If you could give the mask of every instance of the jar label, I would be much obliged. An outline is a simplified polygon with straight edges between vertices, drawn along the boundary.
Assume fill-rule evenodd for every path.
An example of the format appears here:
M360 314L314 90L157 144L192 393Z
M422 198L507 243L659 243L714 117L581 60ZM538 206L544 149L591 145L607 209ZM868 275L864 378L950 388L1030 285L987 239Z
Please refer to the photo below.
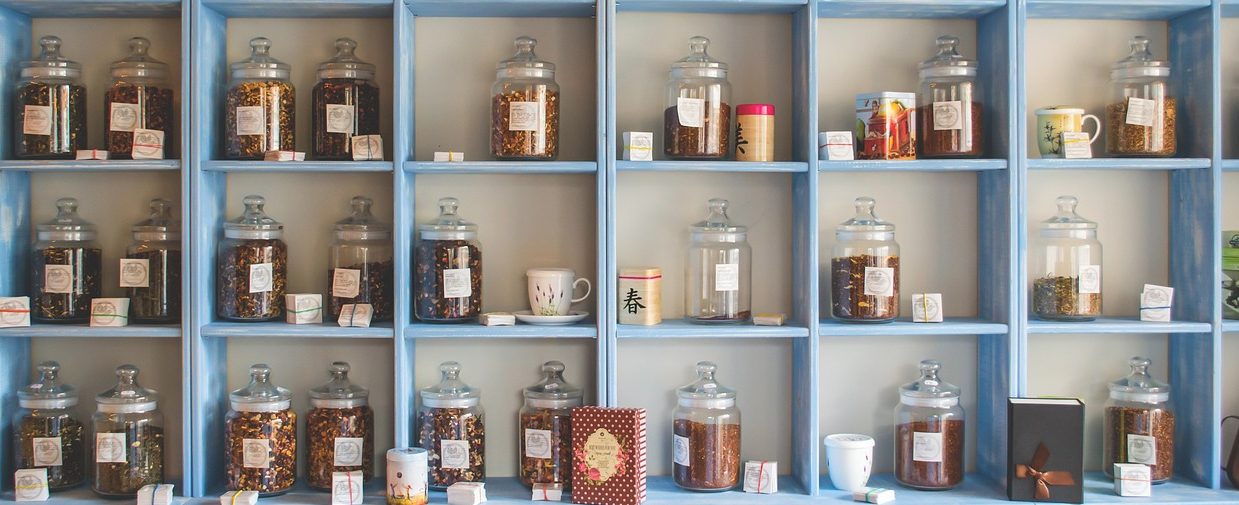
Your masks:
M354 127L355 106L350 105L326 104L326 131L329 133L337 133L352 134Z
M62 442L60 437L37 437L32 440L33 467L53 467L62 466Z
M265 112L263 106L238 106L236 109L236 135L262 135L266 133L265 124Z
M73 292L73 267L70 265L45 265L43 293L59 293L68 294Z
M97 463L127 463L127 448L126 433L96 433L96 440L95 451Z
M932 106L933 116L933 126L935 131L948 130L961 130L964 128L963 123L963 110L962 101L944 101L940 102L933 102Z
M249 280L249 293L258 293L269 292L273 290L273 267L272 263L261 263L250 265Z
M524 430L525 446L525 457L531 458L552 459L551 443L552 445L552 432L549 430L527 429Z
M913 461L918 462L930 462L939 463L943 462L943 433L938 433L914 432L913 449Z
M686 466L690 466L691 459L690 454L690 439L679 435L673 435L673 462L678 465Z
M266 469L270 467L271 453L270 439L243 439L243 464L244 468L255 468Z
M126 288L145 288L149 287L149 259L120 258L120 282L119 287Z
M139 128L133 130L132 149L132 159L164 159L164 132L160 130L143 129Z
M472 296L471 275L470 268L460 268L458 269L445 269L443 272L443 293L445 298L466 298Z
M470 469L470 451L469 442L464 440L454 440L444 439L440 441L440 452L441 468L446 469Z
M1079 269L1079 273L1078 292L1082 294L1096 294L1100 293L1101 281L1100 265L1081 265Z
M334 466L339 467L344 467L361 466L363 463L363 456L364 438L356 437L339 437L334 439Z
M334 271L332 285L332 297L353 298L359 296L360 275L361 271L357 269L352 269L336 268Z
M1134 463L1144 464L1153 466L1157 465L1157 442L1154 436L1145 435L1127 434L1127 462Z
M112 102L110 105L110 114L109 127L110 131L125 132L132 132L137 126L140 113L140 109L138 104Z
M1127 110L1125 121L1126 124L1149 127L1153 126L1154 118L1156 114L1157 104L1156 100L1145 99L1133 97L1128 97Z
M864 295L871 296L893 296L895 283L894 279L895 273L893 267L865 267L864 280Z
M725 264L721 263L715 265L715 292L733 292L739 290L739 264Z
M677 100L677 115L680 126L689 127L695 127L699 128L704 126L704 118L705 100L700 98L689 98L679 97Z
M543 109L538 102L525 102L513 101L508 103L509 107L509 131L537 131L541 122L539 116Z
M51 122L52 112L52 107L48 106L29 105L25 105L23 116L23 135L37 135L50 136L52 133L52 126Z

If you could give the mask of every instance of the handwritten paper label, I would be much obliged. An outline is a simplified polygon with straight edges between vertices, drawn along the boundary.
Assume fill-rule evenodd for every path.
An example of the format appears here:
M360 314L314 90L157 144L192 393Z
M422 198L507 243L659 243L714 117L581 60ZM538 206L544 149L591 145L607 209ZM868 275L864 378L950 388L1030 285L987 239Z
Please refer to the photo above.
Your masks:
M704 110L705 106L704 99L696 98L685 98L681 97L677 99L677 111L678 121L681 126L702 128L704 124Z
M37 135L50 136L52 132L51 117L53 109L49 106L25 105L24 109L23 118L23 135Z
M45 265L44 270L44 282L43 293L58 293L67 294L73 292L73 267L70 265Z
M361 270L356 269L334 268L332 287L332 296L342 298L356 298L359 294L359 287Z
M1126 124L1149 127L1153 126L1154 118L1156 114L1157 102L1154 100L1128 97L1127 112L1125 120Z
M731 292L739 290L739 264L724 264L720 263L715 265L715 291L720 292Z
M119 260L120 262L120 287L125 288L133 287L136 288L144 288L149 287L149 259L143 259L123 258Z
M673 460L675 464L686 466L690 466L691 461L690 452L690 439L679 435L673 435L674 439L673 440L674 449Z
M334 439L334 466L341 467L359 466L363 464L363 460L362 456L363 450L364 438L354 437L338 437Z
M442 439L440 442L440 449L441 467L445 469L470 469L470 449L469 442L465 440L456 440Z
M472 296L471 275L470 268L460 268L458 269L445 269L443 272L443 289L445 298L466 298Z
M935 131L948 130L963 130L963 110L961 101L943 101L941 102L933 102L933 126Z
M33 466L38 467L55 467L62 466L63 462L62 457L62 445L60 437L36 437L32 439Z
M338 133L349 134L353 133L355 109L353 105L326 104L325 107L326 132L331 133Z
M249 282L249 293L256 293L269 292L273 290L273 267L272 263L261 263L250 265Z
M548 459L552 458L551 444L552 442L552 432L549 430L527 429L524 430L525 448L525 456L531 458Z
M236 109L236 135L262 135L266 133L265 128L265 112L263 106L238 106Z
M126 433L121 433L96 433L96 440L95 451L97 463L127 463L127 450Z
M109 127L110 131L125 132L132 132L137 127L140 110L138 104L122 103L114 102L110 104L110 116Z
M515 102L509 102L509 131L537 131L539 124L539 113L541 108L537 102Z
M270 439L243 439L243 464L244 468L258 468L265 469L270 467L271 452Z
M886 267L866 267L864 277L864 295L873 296L893 296L894 290L894 268Z
M1081 265L1079 269L1079 273L1078 292L1082 294L1095 294L1100 293L1101 280L1100 265Z
M932 462L939 463L943 462L943 453L942 449L943 433L936 433L914 432L914 440L913 461L920 462Z

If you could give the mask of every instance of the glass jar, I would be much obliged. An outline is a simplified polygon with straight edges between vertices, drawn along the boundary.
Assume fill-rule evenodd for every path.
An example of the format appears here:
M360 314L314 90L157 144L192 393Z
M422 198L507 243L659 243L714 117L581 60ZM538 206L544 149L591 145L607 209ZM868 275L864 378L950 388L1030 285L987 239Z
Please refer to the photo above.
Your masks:
M965 436L965 412L959 404L960 388L941 380L938 375L942 364L936 360L922 360L920 364L920 379L900 387L900 402L895 411L895 475L898 482L909 487L926 490L946 490L958 485L964 480Z
M1113 478L1113 463L1133 463L1149 465L1152 483L1162 483L1171 479L1174 470L1175 418L1170 396L1171 386L1152 378L1147 371L1152 361L1146 358L1134 357L1129 360L1131 371L1129 375L1109 384L1109 397L1105 405L1102 468L1106 476Z
M716 364L705 360L696 364L698 380L677 390L678 405L673 414L673 470L675 483L682 488L695 491L725 491L733 488L740 483L741 455L741 425L740 412L736 405L736 391L722 386L715 380Z
M32 316L35 321L53 323L83 322L88 321L93 298L101 297L102 253L96 239L96 226L77 215L78 201L74 198L61 198L56 201L58 212L55 218L37 227L37 239L32 256L31 289L33 304Z
M105 94L104 102L105 144L110 159L132 159L139 130L155 130L163 133L166 145L176 145L173 129L174 124L173 113L174 109L173 90L166 85L167 65L149 56L150 41L142 37L134 37L129 40L130 54L124 59L114 62L111 66L112 84ZM152 158L156 152L149 147L138 146L139 157ZM162 149L158 158L176 156L168 149Z
M343 305L357 303L371 304L373 312L373 321L384 321L392 319L394 268L390 226L377 220L371 212L372 199L362 196L356 196L351 199L352 215L335 224L334 239L329 252L329 266L328 281L330 288L328 307L333 320L338 319Z
M531 487L535 484L558 484L567 492L571 490L572 458L571 409L583 405L583 390L563 378L564 364L559 361L548 361L541 366L542 380L524 390L524 404L519 413L519 425L518 440L520 459L519 478L526 487Z
M420 393L422 400L416 425L418 432L418 445L428 451L428 484L430 489L442 491L457 482L483 482L485 477L485 436L484 413L480 403L480 390L471 387L459 379L461 367L458 362L451 361L440 364L442 380L436 385L422 389Z
M60 53L61 38L54 36L45 36L40 39L41 53L37 59L21 62L21 79L17 84L13 112L14 157L21 159L72 159L77 150L87 148L87 110L86 89L81 83L81 64L64 58Z
M380 135L380 98L379 89L374 79L376 65L359 60L354 53L358 43L346 37L335 40L336 56L318 66L318 80L312 91L313 99L313 135L312 156L318 160L353 160L351 137L359 135Z
M1177 103L1170 91L1170 65L1168 61L1154 59L1149 47L1149 40L1141 35L1130 39L1130 55L1112 66L1110 78L1114 91L1111 104L1107 106L1106 126L1107 135L1106 150L1109 155L1123 157L1169 157L1176 154L1176 133Z
M941 36L936 39L938 55L920 64L920 91L917 101L920 132L918 136L920 158L974 158L982 155L984 145L983 108L976 81L977 63L962 56L958 53L959 37Z
M251 382L245 387L234 391L230 394L231 409L225 417L226 489L230 491L248 490L259 492L260 496L272 496L285 493L294 486L296 475L296 456L297 416L291 407L291 392L270 382L270 367L265 364L256 364L250 367Z
M217 316L223 319L241 321L266 321L280 318L283 314L287 269L287 247L282 239L284 225L267 215L264 210L265 198L257 195L247 195L244 199L245 211L240 217L225 223L225 238L219 244L216 273L216 292Z
M350 382L348 378L350 367L347 362L338 361L331 364L329 371L331 379L328 383L308 391L312 408L306 416L307 424L306 434L309 445L308 483L311 487L322 490L331 490L333 472L346 472L361 471L364 482L368 482L374 475L374 412L368 404L368 390Z
M115 369L119 382L111 389L97 395L97 412L91 417L95 436L93 473L95 493L106 498L133 498L144 485L163 483L164 447L164 416L158 409L156 391L144 388L137 383L138 368L132 365L123 365Z
M1059 196L1056 201L1058 214L1041 222L1039 240L1030 253L1031 276L1033 280L1033 312L1039 319L1069 321L1089 321L1100 315L1102 306L1101 245L1097 238L1097 224L1076 214L1078 200L1073 196Z
M290 66L270 56L271 41L261 36L250 40L252 55L247 59L231 64L231 78L224 105L224 154L227 159L250 160L262 160L266 151L295 151L295 90L290 81Z
M492 88L491 152L494 157L501 160L554 160L558 154L559 110L559 86L555 80L555 64L539 59L533 51L537 41L532 37L522 36L515 39L516 52L514 56L498 63L496 80Z
M146 220L132 226L133 241L126 251L125 259L121 261L120 270L121 286L126 288L130 303L130 315L136 323L177 323L181 318L181 239L178 221L172 217L172 203L158 197L150 202L151 216Z
M733 224L727 214L728 200L715 198L708 201L709 213L706 219L691 226L691 243L688 253L685 290L685 318L688 322L705 324L722 323L741 323L749 320L751 315L751 264L752 250L747 241L747 227Z
M48 488L53 491L68 489L82 484L86 477L86 448L84 444L84 426L70 411L78 403L78 397L75 388L58 380L60 365L54 361L44 361L37 365L39 380L20 389L17 393L19 408L13 421L14 449L14 464L17 469L47 468Z
M856 215L836 227L836 243L832 249L831 270L832 315L838 320L852 322L891 322L899 316L900 302L900 250L895 238L895 225L877 217L874 211L876 201L870 197L859 197L854 200Z
M435 219L419 226L420 239L415 247L415 316L423 322L474 322L481 315L482 285L482 264L476 224L467 221L457 215L458 199L451 197L439 199L440 215Z
M700 35L689 38L690 54L674 63L671 68L667 85L667 99L664 120L664 153L670 159L725 159L730 155L731 123L731 86L727 78L728 65L709 56L706 51L710 40Z

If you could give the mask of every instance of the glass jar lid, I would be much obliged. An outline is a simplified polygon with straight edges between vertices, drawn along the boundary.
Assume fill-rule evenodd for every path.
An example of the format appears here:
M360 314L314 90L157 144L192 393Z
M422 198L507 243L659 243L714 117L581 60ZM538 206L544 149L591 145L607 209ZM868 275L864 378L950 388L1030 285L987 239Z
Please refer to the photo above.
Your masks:
M257 37L250 40L252 53L249 58L230 64L232 79L270 79L289 80L291 66L269 55L271 41L264 37Z
M78 403L77 390L70 385L62 383L58 379L60 364L55 361L43 361L36 366L39 376L38 381L21 388L18 392L19 405L23 408L30 409L63 409L71 407Z
M167 64L152 57L148 53L151 43L149 39L142 37L134 37L129 39L130 55L111 64L111 74L113 78L122 79L131 78L164 79L167 73Z
M278 387L270 382L270 367L265 364L255 364L250 367L251 382L245 387L231 392L230 397L232 409L236 411L247 412L273 412L286 410L291 407L291 391L282 387Z
M921 360L919 367L921 375L916 381L900 386L901 404L916 407L945 408L955 407L959 403L960 389L956 386L941 380L938 375L942 364L937 360Z
M958 51L960 39L954 36L941 36L936 39L938 51L937 55L920 63L920 78L967 76L975 76L977 71L977 64L975 60L969 60L962 56Z
M349 38L338 38L335 42L336 53L333 58L320 64L318 68L318 78L322 79L343 78L352 79L373 80L376 69L375 65L361 60L354 54L357 47L357 42Z
M90 241L96 239L96 226L82 218L77 214L78 202L75 198L62 198L57 200L56 204L58 211L57 215L52 220L37 226L37 239L43 241Z
M172 205L170 201L162 198L157 198L150 201L151 214L147 219L136 224L132 228L134 240L143 241L167 241L180 239L179 221L172 217Z
M1112 67L1111 78L1115 80L1122 79L1149 77L1168 77L1170 73L1170 65L1168 61L1154 59L1149 46L1150 40L1143 36L1135 36L1130 39L1130 54L1125 58L1119 61Z
M534 51L538 40L527 36L520 36L513 41L517 52L510 58L500 61L497 66L497 77L501 79L506 78L532 78L553 79L555 70L554 64L538 58Z
M335 235L338 240L386 240L390 238L390 226L379 221L371 212L373 201L370 197L356 196L349 201L353 211L349 217L335 223Z
M284 225L267 215L264 210L265 198L258 195L246 195L243 200L245 210L241 216L225 223L225 237L230 238L253 239L278 239L282 237Z
M460 202L455 197L445 197L438 200L440 213L435 219L418 226L421 238L431 240L471 240L477 237L477 225L462 218L456 213Z
M155 410L157 405L157 391L141 387L136 380L140 370L134 365L126 364L116 368L115 372L119 380L114 387L97 395L96 398L98 411L105 413L141 413Z
M347 362L339 361L332 363L328 369L331 379L328 383L310 390L309 394L311 405L316 408L350 408L362 406L368 403L369 390L350 382L348 374L351 368Z
M677 389L678 404L683 407L714 409L732 408L735 404L736 398L736 391L721 385L714 379L717 368L715 363L707 361L701 361L696 364L698 379L694 382Z
M1051 234L1057 230L1096 230L1098 223L1085 219L1076 213L1076 208L1078 204L1078 200L1075 196L1066 195L1057 197L1056 201L1057 209L1057 213L1050 218L1042 221L1041 226L1042 232Z
M856 213L853 217L837 225L836 229L837 233L866 232L893 233L896 226L876 216L875 212L876 200L871 197L863 196L854 199L854 206Z
M1129 359L1129 365L1131 370L1129 375L1113 382L1108 385L1110 398L1119 401L1150 403L1163 403L1169 400L1171 386L1155 379L1147 372L1152 360L1139 356Z
M77 79L81 77L81 65L64 57L60 54L61 38L49 35L40 38L41 53L36 59L21 62L21 78L60 78Z
M583 397L583 390L565 380L563 376L565 365L559 361L547 361L540 367L544 378L532 386L525 388L524 395L528 406L540 408L551 408L558 409L581 406Z
M709 214L704 220L691 225L692 236L694 240L701 240L725 242L738 242L746 239L747 227L732 223L727 213L729 201L721 198L713 198L708 201Z
M469 386L460 379L461 365L453 360L440 364L441 382L435 385L425 388L420 391L423 407L436 408L457 408L477 406L480 402L480 390Z
M728 68L727 64L708 55L707 50L710 40L703 36L694 36L689 39L690 54L671 64L671 78L692 78L697 77L720 78L726 78Z

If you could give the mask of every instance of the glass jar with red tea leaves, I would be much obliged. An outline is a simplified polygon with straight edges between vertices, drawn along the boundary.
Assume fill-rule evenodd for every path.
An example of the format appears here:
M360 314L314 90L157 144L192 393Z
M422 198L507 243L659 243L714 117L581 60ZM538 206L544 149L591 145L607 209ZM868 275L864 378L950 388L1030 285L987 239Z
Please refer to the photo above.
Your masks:
M364 481L369 481L374 475L374 414L368 403L369 390L350 382L348 376L351 366L346 362L339 361L332 363L328 370L331 376L330 382L309 391L311 410L307 413L308 463L307 475L309 486L325 491L331 489L333 473L360 471Z
M456 198L446 197L439 200L440 215L433 220L419 226L419 238L414 253L414 292L415 316L423 322L446 323L475 321L481 315L482 277L482 267L477 225L461 218L457 213L459 202Z
M517 435L519 448L520 480L527 488L537 484L559 484L566 491L570 491L572 467L571 408L582 406L583 390L565 380L563 374L565 367L560 361L548 361L542 365L543 380L524 390L525 402L518 415L520 430Z
M312 91L313 102L312 117L312 156L317 160L353 160L352 136L380 134L380 99L379 89L375 80L375 65L362 61L354 53L358 44L348 37L335 40L336 56L318 66L318 81Z
M741 466L741 425L740 412L736 405L736 391L721 385L715 380L717 365L706 360L696 364L698 380L677 390L678 405L673 414L673 471L675 483L682 488L694 491L724 491L739 485Z
M920 364L920 378L900 388L900 402L895 411L895 477L899 483L915 489L932 490L952 489L964 480L965 436L965 413L960 403L960 388L940 379L939 374L941 363L936 360L922 360Z
M104 111L104 128L107 150L110 159L130 159L135 157L146 158L156 158L175 157L175 153L166 146L175 145L173 110L173 90L166 85L167 65L149 55L150 41L142 36L129 39L130 54L124 59L114 62L111 67L112 84L105 94ZM162 142L156 143L158 136L162 134Z
M480 390L471 387L460 379L461 366L458 362L450 361L440 364L441 383L420 390L421 404L417 415L418 445L428 451L428 485L431 490L443 491L456 482L483 482L485 478L485 435L484 412L480 402Z

